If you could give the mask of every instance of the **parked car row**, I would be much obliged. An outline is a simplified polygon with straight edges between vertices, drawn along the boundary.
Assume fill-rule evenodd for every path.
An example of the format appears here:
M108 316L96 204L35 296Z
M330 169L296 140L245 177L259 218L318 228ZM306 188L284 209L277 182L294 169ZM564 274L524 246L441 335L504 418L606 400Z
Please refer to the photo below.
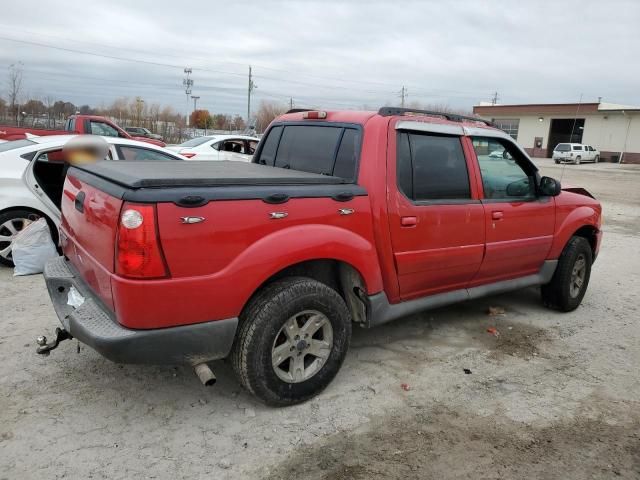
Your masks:
M137 140L163 147L166 145L158 135L145 135L130 134L108 118L100 116L90 115L72 115L67 119L64 130L62 130L22 127L4 126L0 125L0 139L7 140L17 140L27 138L30 136L42 136L77 134L88 134L126 139Z

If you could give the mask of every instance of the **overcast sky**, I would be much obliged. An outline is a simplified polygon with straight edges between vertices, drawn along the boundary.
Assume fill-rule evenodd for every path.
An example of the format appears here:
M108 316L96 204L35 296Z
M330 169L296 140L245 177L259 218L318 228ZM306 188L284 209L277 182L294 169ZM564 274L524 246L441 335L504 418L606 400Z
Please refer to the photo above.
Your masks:
M3 2L0 23L0 95L6 98L9 64L23 62L25 94L35 97L49 95L79 104L101 105L121 96L141 96L148 103L170 104L181 112L188 108L182 83L184 67L193 67L193 94L201 97L198 106L211 111L246 115L247 69L252 64L257 86L254 102L266 100L288 103L291 96L295 105L339 109L398 104L401 86L408 88L407 101L467 108L498 93L500 103L568 102L595 101L599 95L610 102L640 105L640 1L387 1L201 1L177 2L137 0L75 1L20 0Z

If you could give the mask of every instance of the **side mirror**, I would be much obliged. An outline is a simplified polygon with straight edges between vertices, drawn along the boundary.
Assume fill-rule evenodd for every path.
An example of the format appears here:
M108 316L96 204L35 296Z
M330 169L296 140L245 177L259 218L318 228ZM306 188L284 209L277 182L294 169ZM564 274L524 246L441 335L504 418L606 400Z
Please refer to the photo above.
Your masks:
M514 182L509 183L506 187L506 192L507 196L512 197L525 197L531 193L529 178L525 178Z
M539 186L539 191L542 195L547 196L558 196L561 191L561 183L557 180L547 176L541 178Z

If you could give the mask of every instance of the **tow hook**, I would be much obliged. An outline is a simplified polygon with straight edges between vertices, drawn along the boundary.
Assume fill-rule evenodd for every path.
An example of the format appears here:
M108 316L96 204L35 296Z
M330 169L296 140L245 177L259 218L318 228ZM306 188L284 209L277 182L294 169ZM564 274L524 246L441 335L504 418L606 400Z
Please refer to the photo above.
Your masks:
M73 338L71 334L67 331L58 327L57 327L55 331L55 340L51 343L47 343L47 339L46 336L37 336L36 342L38 345L36 352L43 355L48 356L51 350L56 349L61 341L67 340Z

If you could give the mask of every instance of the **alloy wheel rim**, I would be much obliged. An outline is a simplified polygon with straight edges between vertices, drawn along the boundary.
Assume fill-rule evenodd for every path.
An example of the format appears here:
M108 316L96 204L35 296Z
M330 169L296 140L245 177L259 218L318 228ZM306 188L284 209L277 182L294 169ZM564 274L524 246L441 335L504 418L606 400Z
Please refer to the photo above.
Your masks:
M584 255L580 254L577 258L574 264L571 275L570 284L570 294L572 298L577 298L582 290L586 276L586 259Z
M316 310L304 310L290 317L279 330L273 342L271 356L273 370L280 379L288 383L301 383L313 377L325 364L331 353L333 346L333 329L330 321L327 316Z
M0 225L0 257L1 257L7 260L12 260L12 246L16 236L22 230L29 224L39 218L38 216L34 215L32 217L26 218L14 218L6 221Z

